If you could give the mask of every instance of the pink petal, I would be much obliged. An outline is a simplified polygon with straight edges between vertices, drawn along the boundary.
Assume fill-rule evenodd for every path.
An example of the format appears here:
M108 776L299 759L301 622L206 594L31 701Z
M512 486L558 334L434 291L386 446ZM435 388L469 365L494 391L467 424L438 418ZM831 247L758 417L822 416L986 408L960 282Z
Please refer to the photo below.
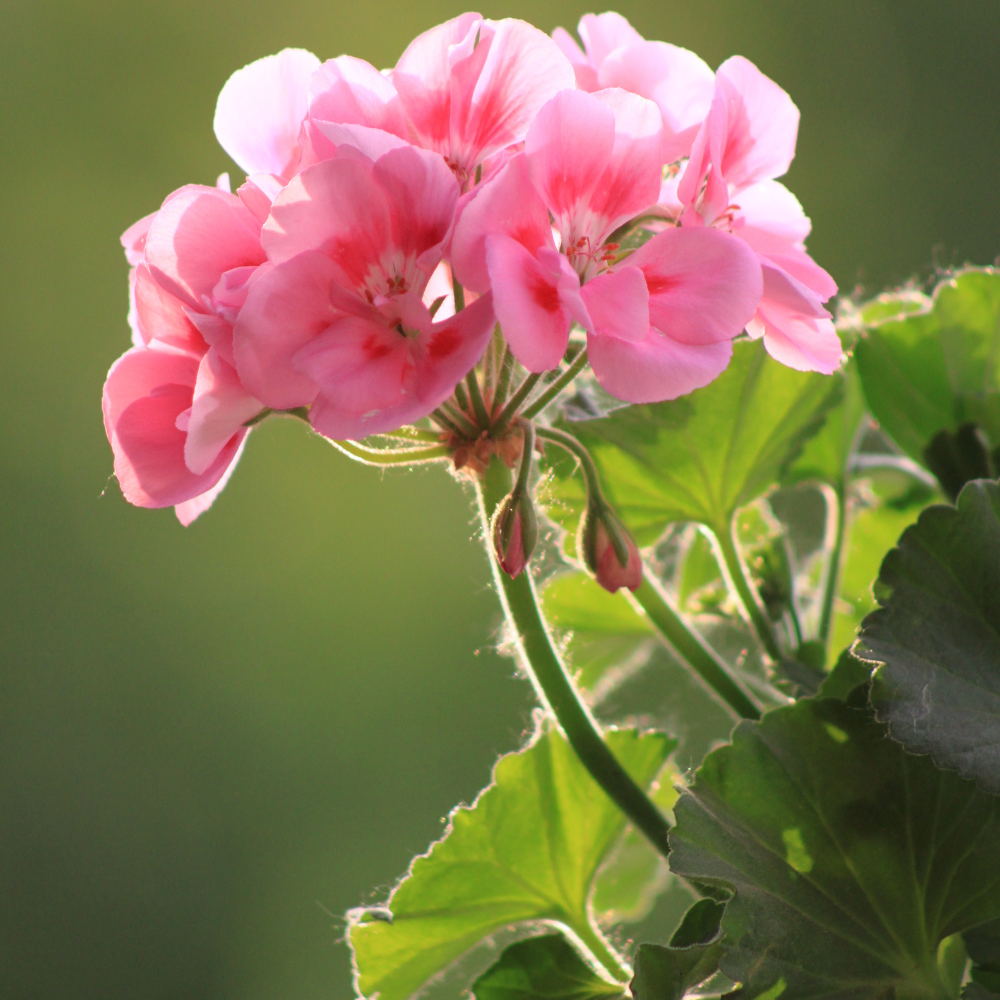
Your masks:
M383 188L372 176L372 162L354 157L346 157L322 162L304 171L292 180L275 200L271 215L262 231L262 241L270 259L277 264L308 250L321 250L340 266L350 287L357 288L362 286L372 266L378 263L391 248L390 211Z
M374 161L391 150L410 145L406 141L393 133L376 128L353 124L342 124L324 121L314 121L309 124L330 144L330 149L323 159L332 158L338 148L345 145L355 148L366 157Z
M616 338L588 335L588 359L597 379L607 391L618 398L631 403L649 403L676 398L710 383L727 367L732 355L732 344L730 340L694 345L680 343L652 328L645 340L637 343Z
M805 316L793 313L774 303L762 301L755 320L763 327L763 337L766 350L776 360L794 369L802 371L815 371L830 375L838 369L842 361L843 349L832 320Z
M838 287L832 276L816 263L803 248L793 247L783 252L774 252L761 255L763 259L775 265L810 291L820 302L824 302L836 294Z
M553 40L572 65L575 73L576 85L578 89L590 92L601 89L597 79L596 70L581 48L568 32L561 27L557 27L552 33Z
M443 299L434 317L439 323L455 315L455 306L451 270L448 264L442 261L433 272L423 293L422 300L428 308L439 298Z
M125 251L128 262L133 267L143 262L145 242L150 227L157 214L152 213L137 221L124 232L121 237L121 243Z
M245 423L264 409L263 404L248 394L240 382L236 370L219 355L214 348L208 351L201 361L194 390L184 450L185 465L195 474L204 473L229 443L233 435L240 434Z
M615 112L594 96L580 91L565 90L542 107L528 132L525 142L525 151L531 180L541 198L556 219L557 226L565 233L569 232L572 221L589 200L608 166L615 144Z
M408 338L397 330L382 323L372 322L355 317L343 317L298 350L292 357L292 365L320 387L320 392L329 405L357 416L389 407L399 402L412 381L413 369Z
M607 12L599 15L587 14L582 17L578 25L578 32L583 42L588 56L593 65L599 70L606 59L617 49L638 44L645 41L623 16L614 12Z
M237 196L209 187L190 185L168 197L149 230L145 246L145 259L157 280L188 305L200 311L224 272L235 267L261 264L266 258L259 239L260 226Z
M346 55L326 61L312 75L309 85L309 115L313 120L348 125L357 125L382 130L405 139L407 135L406 122L399 96L391 81L373 66L363 60Z
M143 343L147 344L154 339L181 349L200 353L206 350L206 346L200 333L190 320L181 301L160 285L151 274L147 266L143 264L135 269L134 299L136 326Z
M416 258L428 277L440 260L440 247L450 232L459 195L459 187L454 175L440 155L417 147L407 146L387 153L374 164L373 176L385 192L389 209L393 249L407 258Z
M492 234L503 234L517 241L533 256L540 247L546 246L555 249L547 210L531 182L526 155L522 153L510 160L493 179L479 187L464 208L455 229L451 251L452 261L456 276L464 286L477 292L484 292L491 286L486 261L486 238Z
M711 113L712 160L731 189L739 190L753 184L781 176L788 170L795 153L799 116L798 110L787 93L743 57L734 56L722 64L716 74L716 92Z
M486 256L494 297L494 307L508 344L518 361L531 372L542 372L557 366L566 350L571 322L560 287L561 271L543 265L519 243L506 235L490 235L486 241Z
M280 188L269 192L270 185L265 181L273 176L257 174L252 177L248 177L246 182L238 188L236 193L240 200L261 227L270 213L273 200Z
M109 371L103 390L103 410L106 433L111 437L114 427L122 412L135 401L151 394L154 390L163 385L174 384L185 386L192 390L195 384L201 355L169 349L152 349L137 347L128 351L115 362Z
M689 154L698 128L710 110L715 86L714 74L705 62L689 50L658 41L649 41L618 48L601 64L598 77L603 88L617 87L654 101L660 109L663 121L663 162L673 162Z
M392 75L392 81L400 96L408 119L422 145L445 154L449 153L451 130L451 71L454 62L471 54L481 23L480 14L465 13L420 35L411 42L398 61Z
M481 70L473 80L470 74L456 74L452 92L451 119L451 156L469 171L478 163L507 146L524 139L533 120L541 107L561 90L574 87L575 77L572 66L552 39L528 23L513 19L483 22L479 47L489 46Z
M217 497L226 486L242 456L250 432L249 428L243 436L237 451L219 481L207 491L189 500L175 505L174 509L177 517L181 524L187 528L194 520L211 507Z
M751 186L739 192L736 201L738 210L732 230L760 253L783 252L787 247L801 245L810 232L811 224L797 198L778 181L769 180Z
M753 325L757 334L763 333L766 349L776 360L798 370L811 370L829 374L839 367L843 351L841 343L828 313L812 290L766 259L762 259L764 290Z
M703 345L725 341L739 335L753 316L762 293L763 281L757 257L747 245L731 235L710 228L683 228L668 230L656 236L625 260L625 265L639 268L645 276L649 292L650 323L678 344Z
M310 251L276 266L251 285L247 299L234 329L234 354L242 383L252 395L274 409L287 409L310 404L317 391L316 383L292 366L292 358L296 351L323 332L343 314L332 303L330 292L342 274L338 267L322 253Z
M612 230L655 204L659 196L662 177L662 116L653 102L619 89L599 91L593 97L612 110L615 120L615 142L608 165L590 201L590 212L601 221L597 226L598 240L602 242Z
M650 329L649 296L644 275L638 268L626 267L612 272L605 272L587 282L581 289L581 296L593 323L593 333L633 341L642 341Z
M294 166L298 155L299 132L308 107L308 89L310 77L320 64L318 58L302 49L286 49L277 54L257 60L232 75L219 94L214 121L215 134L221 146L247 174L264 173L283 175Z

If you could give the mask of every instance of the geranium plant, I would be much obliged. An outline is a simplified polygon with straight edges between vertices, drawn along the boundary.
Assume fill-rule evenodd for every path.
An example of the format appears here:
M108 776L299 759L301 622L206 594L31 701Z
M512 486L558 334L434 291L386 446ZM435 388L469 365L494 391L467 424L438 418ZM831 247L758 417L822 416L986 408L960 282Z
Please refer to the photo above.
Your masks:
M691 51L643 38L617 13L584 16L578 37L468 13L421 34L384 73L360 59L286 50L236 71L219 96L214 132L247 179L183 187L123 235L130 270L132 347L112 366L104 390L104 418L124 496L141 507L173 506L185 526L212 505L258 423L279 415L301 420L350 458L375 467L444 463L474 494L512 651L536 688L540 709L524 748L499 760L491 784L411 866L384 902L350 911L347 931L360 996L405 1000L444 980L482 1000L680 996L946 998L1000 991L1000 485L1000 277L987 267L943 275L931 295L912 287L828 309L837 285L804 249L811 222L780 180L794 157L799 112L783 89L738 55L713 71ZM682 776L673 756L687 729L690 694L663 688L677 732L657 731L617 693L664 658L684 668L730 720L730 738ZM631 932L669 885L691 903L669 940L646 941Z

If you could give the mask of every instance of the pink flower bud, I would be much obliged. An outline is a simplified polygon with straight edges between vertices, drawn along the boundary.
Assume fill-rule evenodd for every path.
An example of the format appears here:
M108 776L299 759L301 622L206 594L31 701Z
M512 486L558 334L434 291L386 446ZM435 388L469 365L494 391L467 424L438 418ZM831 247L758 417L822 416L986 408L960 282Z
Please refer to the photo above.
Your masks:
M624 586L635 592L642 582L642 562L635 542L611 509L593 504L587 510L581 529L580 544L584 560L600 585L613 594Z
M537 541L537 521L530 498L526 494L516 495L515 491L507 497L498 509L494 519L493 536L495 553L501 567L512 579L517 577L524 569Z

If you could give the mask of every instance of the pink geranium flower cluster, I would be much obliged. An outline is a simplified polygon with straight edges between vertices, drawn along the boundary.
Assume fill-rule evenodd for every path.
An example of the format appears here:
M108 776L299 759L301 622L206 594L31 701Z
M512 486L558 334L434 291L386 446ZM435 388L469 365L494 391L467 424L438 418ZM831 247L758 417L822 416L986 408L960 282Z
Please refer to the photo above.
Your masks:
M131 503L151 507L173 505L185 525L211 504L237 461L251 427L271 411L294 411L329 438L355 440L408 425L435 412L482 357L498 323L510 352L528 373L558 367L577 328L595 377L608 392L632 404L671 399L711 382L727 367L737 335L760 336L775 359L798 369L832 372L840 362L840 343L824 304L837 287L803 248L810 225L795 197L778 182L794 155L799 113L787 94L744 59L734 56L715 73L693 53L665 43L644 41L619 14L586 15L579 24L582 48L561 28L550 37L521 20L490 21L468 12L417 37L389 72L347 55L323 63L305 50L286 50L236 71L220 93L215 119L217 140L248 176L233 194L224 175L216 187L192 185L170 194L159 211L132 226L122 238L131 269L133 347L113 365L104 388L104 416L121 487Z

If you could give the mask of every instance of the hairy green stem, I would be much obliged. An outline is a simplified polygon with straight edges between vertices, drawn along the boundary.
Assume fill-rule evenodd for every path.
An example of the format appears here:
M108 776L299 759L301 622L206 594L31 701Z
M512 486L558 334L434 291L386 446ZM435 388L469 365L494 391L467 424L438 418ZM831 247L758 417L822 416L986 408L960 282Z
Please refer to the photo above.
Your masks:
M504 431L512 419L517 413L518 408L534 387L542 373L532 373L527 376L498 416L493 420L490 430L494 436Z
M455 309L456 313L465 308L464 290L463 286L453 278L452 282L453 286L453 293Z
M747 575L746 568L741 556L737 549L732 528L721 529L721 526L712 530L723 558L725 574L727 581L735 592L768 655L776 662L780 662L782 654L770 622Z
M753 720L760 719L761 710L730 674L724 664L696 633L691 630L663 592L652 582L644 568L643 582L633 594L628 595L632 604L643 611L666 644L676 652L683 663L699 675L704 682L740 717Z
M502 360L499 367L499 373L497 383L492 402L494 412L505 401L513 371L514 357L508 346L504 350Z
M522 416L528 420L541 412L567 385L575 379L587 363L587 352L584 347L579 353L567 369L540 395L523 411Z
M822 600L818 633L819 640L826 646L829 640L833 618L834 606L839 586L848 516L848 490L846 482L842 480L836 489L829 490L837 505L837 515L834 542L827 567Z
M577 458L587 486L587 492L595 500L601 503L605 502L601 488L599 475L596 466L590 453L578 440L568 433L552 428L538 427L535 432L540 439L551 441Z
M366 465L381 467L397 465L413 465L449 457L451 453L450 449L444 445L422 448L391 450L365 449L355 442L346 440L338 441L330 441L333 446L352 459Z
M449 401L445 401L440 408L440 411L447 415L462 435L471 440L475 440L480 435L480 428L459 408Z
M440 431L415 427L407 425L394 430L383 432L374 436L415 441L432 442L439 443L441 436Z
M473 409L479 428L484 429L488 428L490 424L490 418L480 388L475 369L467 372L466 384Z
M619 763L602 738L597 724L583 703L553 643L541 613L533 581L527 569L512 580L501 569L492 550L490 522L496 508L511 490L511 473L495 456L477 490L485 544L503 609L524 665L544 706L551 711L582 764L601 787L664 856L668 853L667 835L669 827L665 818Z

